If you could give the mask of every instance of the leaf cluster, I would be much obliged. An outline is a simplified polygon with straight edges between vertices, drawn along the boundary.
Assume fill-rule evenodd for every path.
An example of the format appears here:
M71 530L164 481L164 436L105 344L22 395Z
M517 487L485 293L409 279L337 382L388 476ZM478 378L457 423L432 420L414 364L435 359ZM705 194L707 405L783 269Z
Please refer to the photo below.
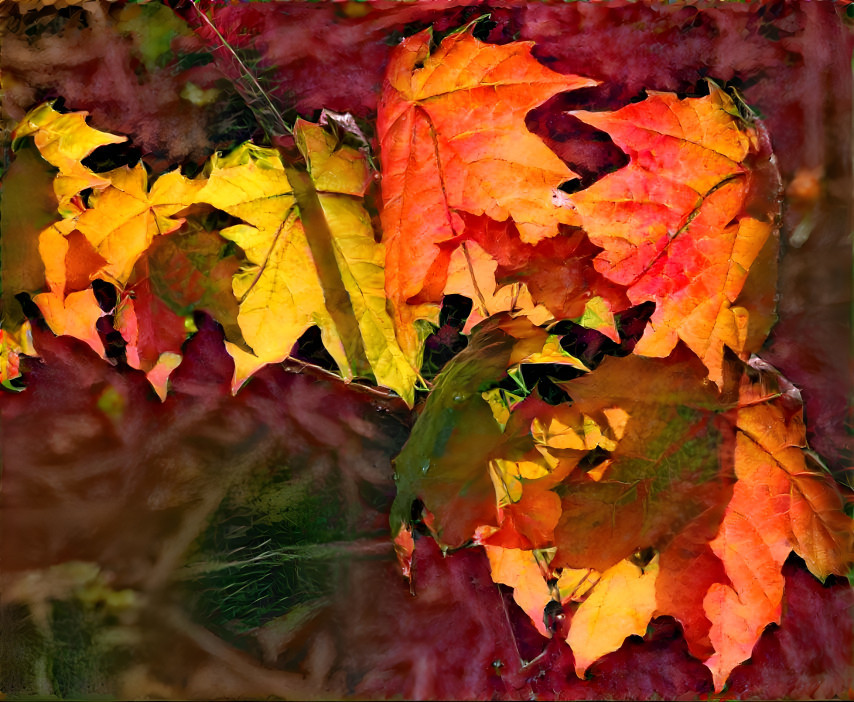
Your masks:
M3 216L3 324L0 333L0 381L12 388L21 374L21 358L38 355L32 324L81 339L103 358L141 370L162 399L200 311L220 322L234 367L234 393L265 365L307 357L324 360L344 382L363 380L413 406L420 391L417 421L396 463L397 495L390 521L402 568L410 575L416 540L427 534L445 548L484 547L495 582L507 585L544 636L561 635L573 650L577 675L632 635L642 635L653 616L671 615L681 622L692 654L706 662L720 691L734 667L748 658L765 625L780 621L785 558L795 551L818 578L846 574L852 557L852 525L835 482L809 462L799 392L757 356L774 322L780 181L764 127L713 83L701 98L659 92L613 112L573 112L580 121L607 134L627 156L626 165L573 193L565 184L579 176L525 126L526 114L559 93L594 86L595 80L554 72L534 59L531 42L485 43L467 26L436 43L429 28L404 38L390 55L376 121L377 161L359 123L350 115L325 111L317 123L299 119L287 124L239 54L231 53L248 80L241 95L271 136L267 145L245 142L211 156L193 178L177 170L152 175L140 161L102 169L97 154L126 140L90 127L83 112L64 112L48 102L34 108L13 132L14 160L3 186L38 192L39 201ZM243 548L233 534L257 528L227 519L216 550ZM156 62L170 42L168 36L147 38L148 60ZM42 320L29 319L11 300L27 294ZM245 554L247 563L290 558L283 550ZM262 595L250 567L235 587ZM255 626L239 597L231 619ZM230 48L209 18L198 12L223 45ZM269 536L293 546L291 534Z

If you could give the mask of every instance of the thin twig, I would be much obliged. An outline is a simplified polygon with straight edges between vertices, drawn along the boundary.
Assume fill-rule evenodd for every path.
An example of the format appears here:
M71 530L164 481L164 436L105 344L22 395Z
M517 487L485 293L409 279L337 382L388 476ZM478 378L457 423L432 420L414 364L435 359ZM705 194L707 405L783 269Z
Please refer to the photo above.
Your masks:
M210 18L204 13L200 9L197 4L197 0L191 0L192 5L203 22L207 24L220 40L223 47L227 49L233 57L242 71L244 75L252 84L257 92L265 101L275 117L283 133L292 134L292 130L284 121L275 105L256 77L225 38L219 31Z

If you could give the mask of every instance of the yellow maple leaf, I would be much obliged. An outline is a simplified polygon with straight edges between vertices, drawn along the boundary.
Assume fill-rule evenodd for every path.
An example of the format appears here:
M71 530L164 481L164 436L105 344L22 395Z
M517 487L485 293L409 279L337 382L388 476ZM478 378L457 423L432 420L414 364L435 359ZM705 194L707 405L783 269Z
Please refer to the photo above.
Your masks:
M109 185L109 179L96 174L81 164L83 160L100 146L125 142L128 138L99 131L85 124L89 113L84 111L65 114L57 112L50 103L44 103L27 114L12 134L13 144L19 139L32 135L36 145L44 159L60 170L54 182L54 188L61 212L74 195L88 188L102 189Z
M581 678L590 665L600 657L618 649L629 635L643 635L656 607L655 583L658 572L658 554L643 569L626 558L604 572L587 599L583 601L573 616L567 641L573 651L576 674Z
M307 163L307 173L284 165L276 151L245 143L226 156L212 159L209 180L198 198L247 222L228 228L220 233L243 248L250 265L234 276L233 290L240 303L238 323L253 354L228 344L228 350L235 359L235 389L260 366L285 359L298 339L311 325L319 326L323 342L346 378L373 373L377 382L398 392L411 405L417 375L399 348L393 323L385 308L384 247L375 241L370 216L361 202L370 178L365 158L357 150L337 144L333 136L317 125L299 120L294 128L296 141Z
M86 238L106 263L95 275L101 275L121 285L127 282L137 259L148 247L155 236L172 232L180 228L184 220L173 215L191 206L205 181L188 179L178 171L169 172L156 179L149 191L147 174L141 162L133 168L123 167L106 173L110 185L90 198L90 206L75 217L75 226Z

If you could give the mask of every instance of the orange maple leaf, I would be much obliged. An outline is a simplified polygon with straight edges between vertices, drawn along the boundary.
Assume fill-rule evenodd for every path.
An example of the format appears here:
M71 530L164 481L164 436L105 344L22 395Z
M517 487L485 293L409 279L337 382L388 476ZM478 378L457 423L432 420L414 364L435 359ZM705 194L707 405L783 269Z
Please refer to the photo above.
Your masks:
M500 46L480 42L466 31L445 38L435 53L430 53L431 30L426 30L404 40L392 53L384 84L377 125L381 150L384 241L387 245L386 289L400 317L404 351L414 356L418 342L411 322L432 315L430 306L406 308L407 302L420 295L425 304L440 298L448 259L441 259L438 245L461 234L452 219L456 209L502 221L512 217L526 241L532 242L557 234L559 223L576 223L576 215L552 202L555 188L575 175L545 144L525 127L525 114L557 93L594 85L594 80L556 73L537 62L531 54L533 42L515 42Z
M624 286L633 305L652 300L658 307L634 352L647 356L666 357L680 339L705 363L711 379L721 386L724 345L745 358L762 344L772 321L775 277L766 273L775 266L780 183L762 127L747 125L737 117L737 108L725 93L713 87L708 97L681 100L669 93L651 93L648 99L611 113L573 112L579 119L605 131L631 157L630 165L601 179L589 188L567 197L578 212L591 241L604 249L594 260L595 269L611 281ZM761 279L770 292L753 291L740 300L752 265L762 256Z
M780 621L784 580L781 569L792 549L805 560L810 570L821 579L832 573L844 575L854 556L854 531L851 520L843 511L842 497L828 474L808 469L804 450L806 443L799 392L761 361L751 363L760 375L750 372L743 377L735 420L734 468L737 480L718 534L709 544L724 565L730 584L714 583L704 599L705 614L711 622L709 636L716 652L705 662L713 673L716 690L720 690L734 667L748 658L766 625Z

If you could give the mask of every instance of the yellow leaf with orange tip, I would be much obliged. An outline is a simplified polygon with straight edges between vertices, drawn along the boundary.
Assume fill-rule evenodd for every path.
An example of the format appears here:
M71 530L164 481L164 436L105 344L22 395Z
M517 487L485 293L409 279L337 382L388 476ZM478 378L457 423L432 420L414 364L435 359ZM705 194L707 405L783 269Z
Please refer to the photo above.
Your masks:
M419 349L413 321L430 316L441 297L448 263L438 245L461 234L454 220L454 209L499 220L514 219L524 241L531 242L557 235L559 223L578 223L574 213L552 201L555 188L575 175L525 124L525 114L557 93L594 85L596 81L555 72L535 61L532 42L515 41L501 46L483 43L465 31L446 37L432 54L430 29L404 39L392 52L384 81L377 122L383 180L381 217L387 252L387 293L399 321L401 347L413 362Z
M220 232L243 249L250 264L233 277L233 291L239 302L238 323L252 354L230 343L227 348L235 360L234 389L264 364L283 361L301 335L312 325L319 326L324 346L336 361L345 379L372 373L378 382L398 392L411 405L417 374L398 346L394 325L387 312L384 285L384 247L375 242L370 217L361 202L370 177L364 156L354 148L339 145L332 135L318 126L301 120L295 125L295 139L307 163L308 173L284 166L277 151L245 143L224 157L213 157L209 179L199 199L246 221Z
M633 305L653 300L657 307L634 353L665 358L681 339L707 366L710 378L721 387L724 346L745 358L762 344L773 316L774 277L765 275L765 265L759 265L762 291L752 290L742 298L751 267L762 255L772 267L777 244L780 182L767 137L760 126L742 123L730 98L714 86L709 97L682 99L668 93L650 93L647 99L613 112L573 112L577 118L606 132L632 158L628 166L604 177L589 188L568 196L592 242L603 249L592 262L596 270L612 282L624 286Z
M635 635L643 636L656 606L655 585L658 572L658 555L642 568L628 559L621 561L603 573L589 595L581 604L573 616L567 641L574 655L576 674L582 678L589 666L603 655L618 650L628 636Z
M128 138L99 131L87 125L86 120L89 112L58 113L50 103L45 103L28 113L12 134L13 142L28 136L33 136L37 147L45 160L60 170L53 184L61 213L72 196L88 188L102 189L109 185L109 179L98 175L82 165L82 161L100 146L125 142Z
M65 297L54 292L41 293L33 297L33 302L37 305L50 329L57 335L67 335L82 340L101 356L105 358L105 349L99 337L96 327L97 320L104 314L98 305L93 290L89 289L71 293Z

